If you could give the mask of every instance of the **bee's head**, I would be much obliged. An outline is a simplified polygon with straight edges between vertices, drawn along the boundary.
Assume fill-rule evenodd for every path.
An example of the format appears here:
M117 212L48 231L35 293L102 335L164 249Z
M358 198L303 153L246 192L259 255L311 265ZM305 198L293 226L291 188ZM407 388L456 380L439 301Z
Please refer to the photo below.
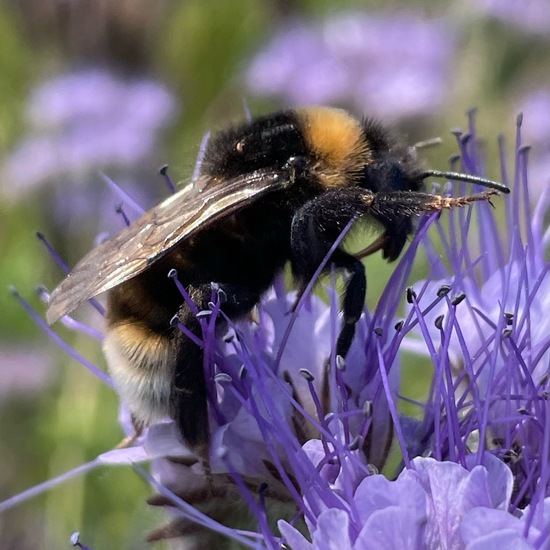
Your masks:
M231 127L219 133L211 139L207 147L203 163L203 172L219 178L233 178L262 169L283 169L291 159L304 157L306 153L302 131L294 111L283 111L255 119L250 122Z
M370 162L363 169L361 181L361 186L376 192L405 191L420 191L424 187L422 175L423 169L415 148L408 146L394 138L383 125L371 119L367 119L362 123L366 142L371 152Z
M363 124L363 128L365 139L371 154L369 160L363 168L361 186L375 192L410 191L424 191L424 180L429 177L438 177L453 180L470 182L505 193L509 193L509 189L502 184L482 177L461 173L427 169L418 157L417 150L420 146L408 146L397 140L378 122L366 119Z

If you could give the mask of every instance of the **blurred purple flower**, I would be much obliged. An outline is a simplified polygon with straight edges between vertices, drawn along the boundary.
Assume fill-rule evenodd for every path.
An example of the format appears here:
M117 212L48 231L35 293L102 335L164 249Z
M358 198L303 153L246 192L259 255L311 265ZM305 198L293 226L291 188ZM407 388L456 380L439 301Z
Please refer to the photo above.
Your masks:
M517 111L523 113L523 128L524 136L528 143L537 142L545 142L547 145L550 141L550 88L544 88L532 91L520 99Z
M448 99L448 82L454 49L453 31L441 20L426 21L424 17L408 12L391 15L345 13L315 24L298 21L287 23L272 39L265 49L255 57L247 71L246 79L252 92L258 95L279 97L289 104L339 104L389 120L432 112Z
M43 351L44 349L12 344L8 345L0 345L0 402L16 397L27 396L41 390L50 381L50 377L53 373L52 366L53 361L51 356Z
M113 195L99 186L97 173L104 169L110 173L122 169L128 181L127 188L137 190L136 184L158 161L155 156L159 146L161 132L171 121L177 110L175 99L161 82L145 77L123 78L107 69L89 68L58 76L38 85L28 99L26 111L30 134L8 155L0 169L2 180L10 183L2 188L2 195L7 199L16 200L29 192L48 184L49 193L46 198L53 210L51 218L61 223L78 221L79 225L93 212L94 216L113 203ZM141 199L143 204L148 201L144 191L147 187L141 184Z
M483 13L487 16L497 19L522 30L529 33L540 34L547 37L550 30L550 4L545 0L523 0L519 2L516 0L473 0L468 3L472 8Z
M550 184L550 88L543 88L531 92L520 99L517 105L517 111L522 112L524 121L523 128L524 141L532 146L529 162L529 173L530 189L533 201L537 199Z
M32 92L27 105L27 117L34 136L24 141L11 153L3 169L12 185L5 192L17 194L61 175L76 176L108 166L142 164L147 163L157 144L158 132L169 123L175 112L175 100L165 87L157 81L145 78L125 80L103 69L88 69L56 77L40 85Z

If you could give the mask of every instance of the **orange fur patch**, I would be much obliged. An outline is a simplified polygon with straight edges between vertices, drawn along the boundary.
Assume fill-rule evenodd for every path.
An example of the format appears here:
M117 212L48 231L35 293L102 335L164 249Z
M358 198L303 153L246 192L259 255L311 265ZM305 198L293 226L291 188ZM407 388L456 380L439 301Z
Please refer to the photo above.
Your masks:
M354 185L355 177L365 165L371 161L370 152L360 123L344 110L326 107L314 107L298 109L297 112L304 125L303 130L308 147L318 158L317 174L322 184L327 187L341 187Z

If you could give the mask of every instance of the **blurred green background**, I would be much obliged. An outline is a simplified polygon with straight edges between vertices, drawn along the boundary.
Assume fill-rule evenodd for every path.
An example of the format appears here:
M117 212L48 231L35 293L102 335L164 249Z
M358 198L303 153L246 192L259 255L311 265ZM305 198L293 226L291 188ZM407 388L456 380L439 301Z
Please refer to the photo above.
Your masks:
M456 147L448 129L466 126L465 111L476 105L479 134L487 138L487 177L499 178L496 135L505 133L511 153L517 112L525 111L525 139L531 142L533 197L548 183L550 139L550 5L547 0L363 1L304 0L182 1L19 0L0 3L0 501L89 460L121 441L116 396L54 344L23 310L8 289L11 284L42 314L45 309L34 290L41 283L52 289L63 276L34 234L42 230L70 265L91 248L98 233L123 227L113 207L121 201L107 187L99 174L104 171L147 208L168 193L156 171L167 162L174 180L189 180L204 132L244 117L246 108L254 115L297 103L326 102L387 121L412 143L441 135L444 144L426 151L427 163L443 170ZM162 520L162 514L147 507L148 486L129 468L105 468L69 482L0 515L0 549L48 549L69 547L70 533L79 529L83 541L95 549L145 548L144 535ZM55 330L91 362L104 366L98 342L58 326ZM371 259L368 301L374 305L392 267ZM100 318L86 306L76 316L101 329ZM409 376L407 394L418 398L423 388L412 387ZM416 276L426 272L420 264Z

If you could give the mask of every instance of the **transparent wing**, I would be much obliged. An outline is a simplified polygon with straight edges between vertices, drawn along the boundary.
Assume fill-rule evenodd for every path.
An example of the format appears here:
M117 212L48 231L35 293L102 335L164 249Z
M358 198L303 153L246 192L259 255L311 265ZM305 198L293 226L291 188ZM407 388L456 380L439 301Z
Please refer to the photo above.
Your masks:
M218 181L209 176L202 176L195 184L186 187L147 212L121 232L99 245L83 258L52 293L46 315L47 321L51 324L70 312L83 302L128 280L140 273L180 242L211 223L236 211L244 204L267 193L285 188L292 183L287 171L259 170L251 174L225 181Z

